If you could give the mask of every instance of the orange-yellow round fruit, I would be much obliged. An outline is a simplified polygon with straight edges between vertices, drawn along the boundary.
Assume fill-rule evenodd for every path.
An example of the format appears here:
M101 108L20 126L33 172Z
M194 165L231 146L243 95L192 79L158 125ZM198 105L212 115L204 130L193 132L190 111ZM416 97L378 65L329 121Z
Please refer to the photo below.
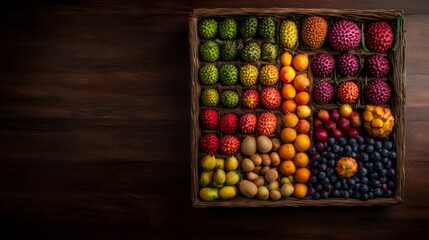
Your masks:
M307 54L301 53L294 56L292 64L294 68L298 71L303 71L307 69L309 63L308 56Z
M297 93L295 97L295 102L299 105L303 105L307 104L310 100L310 94L307 92L304 91Z
M291 100L286 100L285 102L284 100L281 106L283 115L284 114L291 112L292 113L296 111L296 109L297 105L296 105L295 101Z
M296 72L292 66L286 66L282 67L279 74L281 79L284 83L291 83L294 79L296 75Z
M281 132L281 139L286 143L290 143L294 141L297 135L296 130L293 128L283 128Z
M305 105L301 105L297 107L297 114L299 118L306 118L310 117L311 113L311 110L309 106Z
M295 198L302 199L306 197L308 189L307 185L302 183L295 183L294 186L294 191L293 195Z
M284 66L290 66L292 61L292 57L293 58L291 53L287 51L283 52L280 58L281 64Z
M302 168L307 167L307 166L309 162L309 156L304 152L298 152L297 154L296 152L294 159L293 159L296 166Z
M309 136L306 134L298 134L295 139L294 144L296 150L299 151L303 152L308 150L310 146L311 142Z
M296 167L293 161L291 160L285 160L287 161L282 161L279 168L280 168L280 171L283 175L288 176L294 174L296 170Z
M350 157L344 157L337 161L336 167L336 171L340 176L345 178L349 178L356 174L356 173L358 170L358 165L355 159L354 159Z
M310 85L310 81L307 76L307 74L300 74L296 76L293 82L294 86L297 91L307 91Z
M283 123L285 127L288 127L292 128L296 127L297 124L299 120L298 116L294 113L287 113L283 115L282 120Z
M311 126L308 120L304 119L300 119L298 122L297 126L297 130L299 133L303 133L304 134L309 132L311 128Z
M282 97L287 100L292 100L294 99L296 95L296 91L293 85L291 84L284 84L282 88Z
M296 182L301 183L306 183L308 182L311 175L309 169L304 167L305 168L298 168L295 173L295 178Z
M287 144L282 144L279 149L279 154L282 159L287 160L293 159L295 155L296 151L294 145L290 143L285 143Z

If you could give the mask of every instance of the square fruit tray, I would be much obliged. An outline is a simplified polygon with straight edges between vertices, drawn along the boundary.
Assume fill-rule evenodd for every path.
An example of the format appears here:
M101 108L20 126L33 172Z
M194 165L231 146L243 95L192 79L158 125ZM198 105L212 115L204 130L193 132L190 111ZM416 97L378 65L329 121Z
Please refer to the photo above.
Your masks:
M276 8L254 9L250 8L234 9L195 9L189 16L189 31L191 74L190 88L191 92L191 198L193 207L269 207L292 206L357 206L388 205L402 203L404 180L405 140L405 62L404 13L399 10L355 10Z

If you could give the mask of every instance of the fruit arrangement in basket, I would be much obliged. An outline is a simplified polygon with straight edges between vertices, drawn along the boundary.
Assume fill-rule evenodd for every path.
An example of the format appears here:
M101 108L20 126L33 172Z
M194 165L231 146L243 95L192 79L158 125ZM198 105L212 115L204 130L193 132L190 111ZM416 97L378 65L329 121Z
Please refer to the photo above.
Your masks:
M314 200L330 198L353 198L363 200L393 197L396 183L396 150L391 134L395 124L394 114L391 105L395 93L391 77L392 64L389 59L389 53L395 45L394 23L382 21L370 21L360 22L350 19L339 19L299 15L281 18L262 16L202 17L198 23L199 44L198 51L200 60L198 75L200 87L199 122L200 136L198 140L200 169L199 176L199 198L205 201L234 199L239 197L274 201L291 199Z

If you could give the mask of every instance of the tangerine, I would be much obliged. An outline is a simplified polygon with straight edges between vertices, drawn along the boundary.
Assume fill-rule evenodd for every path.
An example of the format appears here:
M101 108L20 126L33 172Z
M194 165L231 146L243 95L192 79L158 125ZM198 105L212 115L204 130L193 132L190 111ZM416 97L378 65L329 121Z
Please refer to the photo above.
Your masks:
M301 53L294 56L292 64L294 68L298 71L302 71L306 70L309 64L308 54Z
M310 131L311 127L311 126L308 120L304 119L300 119L297 125L297 131L300 133L308 133Z
M285 127L287 127L294 128L297 124L299 120L298 116L294 113L287 113L283 115L282 120L283 123Z
M294 99L296 95L296 91L293 85L291 84L284 84L282 88L282 97L287 100L292 100Z
M281 80L285 83L291 83L294 79L296 75L296 73L295 69L291 66L285 66L280 69L280 75L279 73Z
M311 144L309 136L306 134L298 134L294 142L294 147L295 145L296 150L303 152L308 150Z
M296 104L293 100L287 100L283 102L281 106L282 110L283 113L285 114L289 112L295 112L296 110L297 105Z
M309 169L304 167L305 168L298 168L295 173L295 178L296 182L301 183L306 183L308 182L311 175L310 171Z
M283 128L281 132L281 139L286 143L290 143L294 141L297 135L296 130L293 128Z
M287 51L283 52L280 58L281 64L284 66L290 66L292 62L292 58L293 58L291 53Z
M305 198L305 197L307 194L308 188L306 184L300 183L295 183L294 186L294 191L293 196L296 198L300 199Z
M307 92L304 91L297 93L295 97L295 102L300 105L304 105L308 103L310 100L310 94Z
M300 74L296 76L294 80L294 86L297 91L307 91L310 85L310 81L307 76L307 74Z
M296 151L294 145L290 143L285 143L287 144L282 144L279 149L279 154L281 158L285 160L292 159L294 158Z
M283 175L288 176L294 174L296 170L296 167L293 161L291 160L285 160L287 161L283 161L280 165L280 171Z
M307 167L307 166L309 162L309 158L307 154L303 152L299 152L297 153L296 153L294 158L293 160L296 166L299 167L303 168Z

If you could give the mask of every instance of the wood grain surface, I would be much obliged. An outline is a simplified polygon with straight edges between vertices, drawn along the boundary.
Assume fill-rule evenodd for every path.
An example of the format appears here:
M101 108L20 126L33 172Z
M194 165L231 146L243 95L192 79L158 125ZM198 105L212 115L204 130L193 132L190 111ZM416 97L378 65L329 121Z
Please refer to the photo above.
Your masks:
M139 1L62 1L8 1L0 3L0 239L34 239L40 237L48 239L332 239L412 239L429 234L429 84L429 20L429 5L426 0L360 1L318 1L314 0L300 1L193 1L189 0ZM318 8L403 9L406 15L407 121L404 204L390 207L316 208L196 209L191 207L191 187L189 152L189 97L188 13L194 8L211 8L216 7L299 7Z

